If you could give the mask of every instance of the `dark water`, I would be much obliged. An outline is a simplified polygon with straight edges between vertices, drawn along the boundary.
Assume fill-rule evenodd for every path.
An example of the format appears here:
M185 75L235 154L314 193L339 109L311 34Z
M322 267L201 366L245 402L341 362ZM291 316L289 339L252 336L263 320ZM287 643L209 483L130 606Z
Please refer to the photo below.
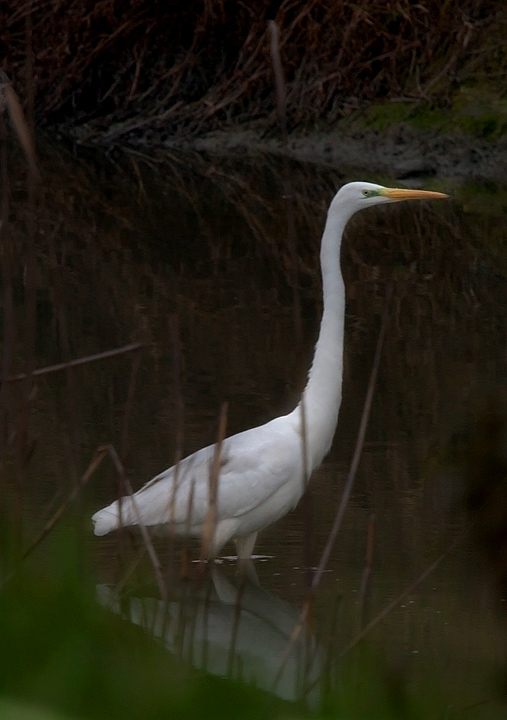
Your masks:
M23 490L27 525L40 528L84 471L100 443L114 443L135 488L173 462L179 445L188 453L215 439L221 403L228 401L228 432L245 429L291 409L303 385L319 323L321 303L317 256L326 207L339 184L354 178L299 165L284 169L267 159L237 161L178 156L152 163L134 155L114 163L101 158L80 159L47 153L36 221L34 266L35 307L31 316L26 272L30 255L26 229L29 207L21 189L12 204L14 335L9 373L23 372L30 361L30 317L37 322L33 355L37 368L142 341L146 349L39 378L28 424L29 461L24 469ZM265 671L255 681L268 688L304 600L309 567L317 565L331 528L353 452L389 282L395 283L389 323L365 446L352 497L315 601L313 629L298 642L299 662L292 657L281 682L284 697L296 696L305 667L311 704L320 693L324 665L334 678L338 657L360 629L417 578L443 552L464 527L462 462L467 422L487 396L506 384L506 352L505 219L497 212L501 188L438 187L454 195L450 203L414 204L367 211L350 224L341 250L347 300L344 393L335 443L323 466L315 473L308 498L291 514L262 534L256 547L259 588L249 584L236 636L230 629L236 620L234 566L225 560L209 593L187 601L191 620L174 629L155 599L143 601L139 588L121 608L126 616L167 638L168 648L217 673L244 673L259 660ZM483 557L466 541L366 636L369 651L418 689L439 679L453 707L467 707L500 693L494 679L501 673L506 641L502 619L503 599L494 593ZM79 509L85 545L95 554L99 598L105 603L125 571L116 537L94 539L88 516L115 496L114 472L103 465L86 489ZM369 526L374 531L372 570L365 598L361 590ZM10 407L22 402L21 384L10 386ZM210 639L201 620L206 610L215 634ZM203 658L198 646L203 635L210 652ZM157 548L163 556L168 548L158 540ZM194 628L187 641L181 627Z

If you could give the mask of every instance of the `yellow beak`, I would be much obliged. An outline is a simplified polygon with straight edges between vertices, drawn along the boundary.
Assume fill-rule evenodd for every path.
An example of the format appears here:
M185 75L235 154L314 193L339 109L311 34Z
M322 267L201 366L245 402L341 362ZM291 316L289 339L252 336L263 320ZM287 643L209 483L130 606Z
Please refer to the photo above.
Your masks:
M450 197L446 194L434 191L410 189L386 188L378 193L394 200L417 199L444 199Z

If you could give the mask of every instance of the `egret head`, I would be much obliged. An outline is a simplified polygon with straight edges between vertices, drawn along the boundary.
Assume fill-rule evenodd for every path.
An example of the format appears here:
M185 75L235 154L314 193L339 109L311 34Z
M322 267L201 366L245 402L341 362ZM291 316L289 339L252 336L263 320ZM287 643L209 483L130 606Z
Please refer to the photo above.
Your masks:
M449 196L439 192L413 189L389 188L367 182L352 182L342 186L333 199L329 209L330 214L336 211L342 216L349 218L358 211L369 206L411 199L443 199Z

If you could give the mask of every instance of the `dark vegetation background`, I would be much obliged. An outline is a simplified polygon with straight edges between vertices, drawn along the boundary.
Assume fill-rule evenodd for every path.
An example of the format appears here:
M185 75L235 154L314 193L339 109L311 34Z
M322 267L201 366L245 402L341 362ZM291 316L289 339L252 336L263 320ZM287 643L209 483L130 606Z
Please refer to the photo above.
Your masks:
M39 125L58 126L80 140L99 139L110 142L127 140L159 141L171 136L186 136L254 121L266 131L276 124L274 82L267 27L268 19L275 19L280 31L280 51L287 84L287 129L313 128L316 122L329 125L364 104L379 99L402 99L449 106L455 89L462 83L492 82L505 76L506 58L507 4L502 0L431 0L427 2L372 0L337 2L333 0L305 0L230 2L225 0L145 1L31 0L23 3L10 0L0 3L0 48L5 69L33 112Z

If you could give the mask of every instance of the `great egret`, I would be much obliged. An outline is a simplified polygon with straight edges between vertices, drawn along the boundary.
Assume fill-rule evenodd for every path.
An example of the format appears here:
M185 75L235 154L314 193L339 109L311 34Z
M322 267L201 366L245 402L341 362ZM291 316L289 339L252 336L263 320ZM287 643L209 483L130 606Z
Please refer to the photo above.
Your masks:
M250 558L259 531L282 517L298 503L312 473L330 449L336 426L341 399L345 302L345 289L340 267L340 246L345 226L354 213L370 206L410 199L435 199L448 197L438 192L409 189L393 189L366 182L352 182L343 186L334 197L330 205L321 244L320 256L323 290L323 315L308 380L300 402L291 413L225 439L221 448L215 518L207 555L214 558L229 540L235 539L239 559ZM95 535L103 535L123 525L157 526L170 524L175 534L203 538L210 505L210 477L217 446L211 445L192 454L154 478L133 495L121 498L121 513L118 500L94 514Z

